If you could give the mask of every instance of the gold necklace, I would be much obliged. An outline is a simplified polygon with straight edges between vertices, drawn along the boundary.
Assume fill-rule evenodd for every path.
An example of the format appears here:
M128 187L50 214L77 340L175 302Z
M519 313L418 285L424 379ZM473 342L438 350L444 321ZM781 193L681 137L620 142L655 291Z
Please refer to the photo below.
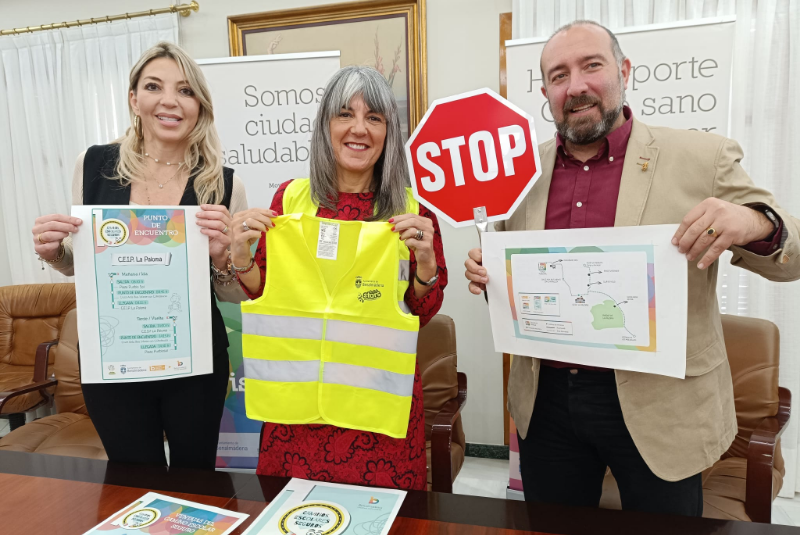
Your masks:
M179 174L181 170L181 166L179 166L175 174L163 184L159 183L157 179L153 179L159 184L159 188L162 188ZM152 205L152 203L149 192L149 181L145 180L146 193L148 202L148 205Z
M179 174L181 170L182 164L180 164L177 169L175 173L165 182L164 183L160 183L157 178L153 179L157 182L160 189L164 189L162 188L171 181Z
M156 162L157 163L165 163L167 166L176 165L176 164L176 162L161 162L159 159L152 156L147 152L144 153L145 156L150 158ZM183 165L184 163L185 162L181 162L177 164L179 167Z

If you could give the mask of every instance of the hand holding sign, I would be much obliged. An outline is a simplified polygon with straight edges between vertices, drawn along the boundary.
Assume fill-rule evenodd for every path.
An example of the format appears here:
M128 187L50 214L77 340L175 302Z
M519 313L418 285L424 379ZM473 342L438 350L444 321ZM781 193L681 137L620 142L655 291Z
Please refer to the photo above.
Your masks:
M473 224L473 209L485 206L489 221L504 220L511 216L541 173L532 117L490 90L483 89L435 101L430 108L406 144L407 159L415 198L430 207L440 217L457 227Z

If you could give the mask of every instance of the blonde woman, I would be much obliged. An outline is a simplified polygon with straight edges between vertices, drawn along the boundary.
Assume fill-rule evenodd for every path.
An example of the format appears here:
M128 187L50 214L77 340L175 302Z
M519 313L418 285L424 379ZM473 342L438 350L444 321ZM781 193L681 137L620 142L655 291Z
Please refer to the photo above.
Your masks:
M229 268L228 258L230 214L247 208L243 185L230 168L223 167L221 145L215 127L210 93L203 75L196 63L178 45L162 42L145 52L130 73L129 106L132 124L124 136L109 145L93 146L79 156L74 172L72 191L74 204L113 205L201 205L196 223L210 240L210 267L213 291L220 300L239 302L245 297ZM111 461L166 465L163 435L170 445L170 465L214 469L219 427L229 375L226 328L212 295L212 328L214 359L214 374L168 380L112 384L84 384L82 388L89 413ZM80 220L63 214L52 214L38 218L32 230L36 251L42 260L66 275L73 275L72 244L70 234L79 231Z

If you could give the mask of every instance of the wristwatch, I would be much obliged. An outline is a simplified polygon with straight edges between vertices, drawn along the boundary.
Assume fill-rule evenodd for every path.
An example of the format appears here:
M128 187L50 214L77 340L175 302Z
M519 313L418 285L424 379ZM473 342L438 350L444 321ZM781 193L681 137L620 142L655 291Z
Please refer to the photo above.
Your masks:
M778 229L780 225L777 215L767 206L762 206L757 209L766 216L774 226L774 230Z
M429 280L427 282L422 280L418 277L417 273L415 271L415 277L416 281L425 286L429 287L435 284L439 277L438 272L439 274L439 269L437 264L435 275Z

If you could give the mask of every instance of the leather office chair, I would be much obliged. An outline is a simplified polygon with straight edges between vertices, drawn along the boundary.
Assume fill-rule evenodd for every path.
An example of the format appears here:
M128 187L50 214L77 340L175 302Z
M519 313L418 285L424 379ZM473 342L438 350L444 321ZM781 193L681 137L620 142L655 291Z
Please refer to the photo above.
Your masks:
M428 489L438 492L452 493L452 485L464 462L466 442L461 420L461 410L465 407L467 392L467 379L465 374L457 371L457 359L455 325L452 319L446 315L438 314L419 332L417 355L423 387L427 460L428 468Z
M67 314L58 344L54 368L56 386L55 390L54 401L57 414L37 420L11 432L0 440L0 450L30 452L66 456L83 457L97 459L107 459L102 443L87 413L82 394L79 369L78 354L77 312L73 310Z
M460 413L466 402L466 375L457 371L455 327L453 320L446 315L437 315L420 331L417 354L423 384L429 488L439 492L452 492L452 484L464 463L465 440ZM57 384L55 392L55 404L58 414L34 421L0 439L0 449L102 459L107 458L99 437L87 414L81 390L78 360L76 311L67 315L58 345L58 352L54 368Z
M722 314L723 333L732 374L738 432L732 445L719 461L703 472L704 517L770 523L772 503L782 486L785 473L784 461L781 454L779 438L788 423L791 397L788 389L778 387L779 359L779 330L773 323L765 320ZM620 509L619 494L614 477L608 471L605 479L601 507Z
M33 410L50 402L52 398L52 390L36 387L49 377L48 368L53 364L54 352L39 344L57 339L67 313L76 307L74 284L31 284L0 287L0 416L10 419L10 429L14 430L25 423L25 412Z

